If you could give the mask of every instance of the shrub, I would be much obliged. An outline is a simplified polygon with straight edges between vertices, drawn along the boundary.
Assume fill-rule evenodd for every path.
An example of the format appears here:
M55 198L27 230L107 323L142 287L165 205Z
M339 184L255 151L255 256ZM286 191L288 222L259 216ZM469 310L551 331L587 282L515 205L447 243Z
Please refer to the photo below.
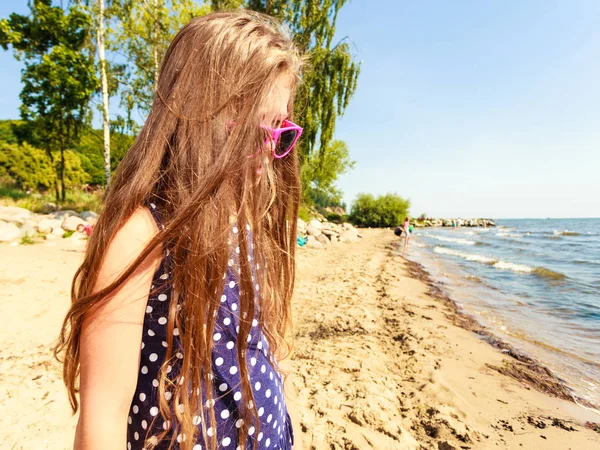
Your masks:
M407 215L410 207L410 201L406 200L394 193L389 193L376 198L371 194L360 193L357 197L352 206L349 221L358 226L379 227L394 227L400 224Z

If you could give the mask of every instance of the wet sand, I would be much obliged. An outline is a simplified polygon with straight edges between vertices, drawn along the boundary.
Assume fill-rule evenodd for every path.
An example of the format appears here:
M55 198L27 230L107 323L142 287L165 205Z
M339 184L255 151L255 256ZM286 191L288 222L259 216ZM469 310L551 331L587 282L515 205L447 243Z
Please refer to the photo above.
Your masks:
M392 231L363 229L360 243L333 245L326 250L299 249L297 288L294 303L296 342L294 353L297 374L289 380L295 387L305 449L516 449L600 449L600 433L584 426L586 421L600 422L600 418L566 400L538 391L528 379L516 379L510 371L500 369L516 364L509 351L492 346L457 313L449 300L435 293L423 272L394 253ZM0 419L0 447L10 449L71 449L76 418L72 417L60 376L60 366L51 358L51 348L69 303L70 281L82 257L81 249L67 239L50 244L0 248L0 285L3 295L0 311L3 322L0 335L4 344L0 356L0 405L4 413Z

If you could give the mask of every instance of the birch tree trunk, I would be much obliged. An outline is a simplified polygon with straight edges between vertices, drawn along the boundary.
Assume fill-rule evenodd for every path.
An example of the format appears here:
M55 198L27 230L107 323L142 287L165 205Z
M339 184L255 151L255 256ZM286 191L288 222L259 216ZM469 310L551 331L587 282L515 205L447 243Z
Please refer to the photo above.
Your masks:
M109 110L109 101L107 76L105 54L105 45L104 40L105 36L104 25L104 11L105 9L104 0L98 0L99 12L98 18L97 39L101 78L102 100L102 104L104 143L103 154L104 158L105 184L107 188L110 184L111 172L110 149L110 133Z

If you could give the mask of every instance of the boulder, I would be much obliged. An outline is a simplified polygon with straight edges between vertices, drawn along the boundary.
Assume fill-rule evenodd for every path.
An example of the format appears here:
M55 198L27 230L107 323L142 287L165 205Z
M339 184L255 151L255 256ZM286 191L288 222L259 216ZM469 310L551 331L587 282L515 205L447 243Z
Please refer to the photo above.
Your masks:
M324 247L331 245L329 238L327 238L324 234L320 234L317 238L317 241L321 243Z
M38 230L37 226L34 222L30 221L27 221L24 225L20 227L19 232L20 230L20 236L23 237L28 236L32 237L36 235Z
M17 239L21 236L19 228L13 223L3 222L5 221L0 221L0 242L9 242Z
M313 236L316 237L322 234L320 229L317 228L312 226L313 225L308 225L306 228L306 232L309 236Z
M57 236L57 237L61 237L65 234L65 230L63 228L59 227L53 229L51 234Z
M305 223L302 219L298 219L297 224L297 229L300 233L304 234L306 230L306 221Z
M81 224L84 225L86 224L86 221L77 216L66 216L62 223L62 228L67 231L75 231L77 230L77 226Z
M62 223L62 221L54 219L44 218L42 219L41 219L37 226L38 230L39 233L43 234L47 234L52 233L53 229L61 227Z
M47 214L55 212L58 208L56 204L50 202L48 203L44 203L42 207L41 206L41 211L43 214Z
M322 224L319 220L313 219L309 221L308 226L311 226L317 229L321 230L322 228Z
M315 239L309 239L306 244L306 247L311 248L323 248L323 244Z
M80 214L79 213L79 217L87 222L97 221L98 215L98 214L92 211L85 211Z
M60 237L55 234L50 233L45 235L44 238L49 241L54 240L60 239Z
M62 211L57 211L53 216L58 219L63 219L63 220L68 217L74 216L78 216L78 215L75 211L69 210L60 210Z
M23 224L27 219L31 218L32 214L29 210L23 208L12 206L0 206L0 220L6 222Z

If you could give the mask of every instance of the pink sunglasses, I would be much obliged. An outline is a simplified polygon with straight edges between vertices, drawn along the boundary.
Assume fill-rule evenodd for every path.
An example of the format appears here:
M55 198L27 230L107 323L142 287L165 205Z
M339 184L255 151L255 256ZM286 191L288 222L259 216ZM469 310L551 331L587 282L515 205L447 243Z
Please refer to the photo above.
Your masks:
M263 125L261 126L270 134L270 139L274 146L273 154L275 158L279 159L284 157L291 152L296 143L303 132L303 128L295 124L288 120L284 120L279 128L274 129ZM265 146L269 144L269 137L265 143Z

